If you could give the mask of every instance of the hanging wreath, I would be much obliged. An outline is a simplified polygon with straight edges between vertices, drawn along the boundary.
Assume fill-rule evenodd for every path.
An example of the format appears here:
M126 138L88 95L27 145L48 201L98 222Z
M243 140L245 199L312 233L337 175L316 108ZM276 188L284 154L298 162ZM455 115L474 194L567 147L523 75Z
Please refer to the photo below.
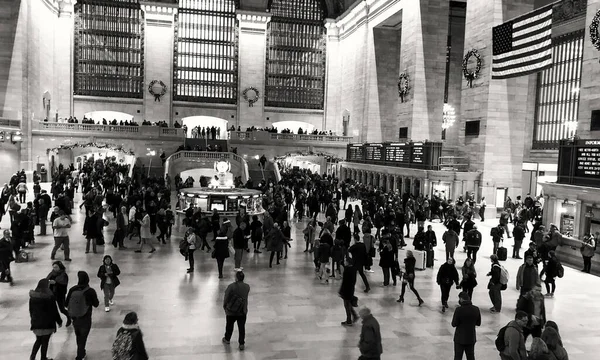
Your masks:
M402 72L399 76L398 87L398 92L400 99L401 97L401 102L404 102L404 98L408 95L408 92L410 88L410 82L408 74L406 72Z
M600 19L600 8L596 13L589 27L590 33L590 39L595 48L600 51L600 35L599 31Z
M160 80L152 80L149 85L148 88L149 93L153 95L155 99L155 103L157 101L161 102L161 97L165 95L167 91L167 87L165 83Z
M243 92L242 95L245 101L247 101L249 105L249 107L253 107L253 104L259 100L260 94L258 90L254 87L248 87L250 88L246 88Z
M474 79L478 78L482 65L481 55L479 54L477 49L472 49L467 52L463 60L462 67L463 74L470 88L472 87L472 83ZM476 66L474 70L468 70L468 64L472 56L476 59Z

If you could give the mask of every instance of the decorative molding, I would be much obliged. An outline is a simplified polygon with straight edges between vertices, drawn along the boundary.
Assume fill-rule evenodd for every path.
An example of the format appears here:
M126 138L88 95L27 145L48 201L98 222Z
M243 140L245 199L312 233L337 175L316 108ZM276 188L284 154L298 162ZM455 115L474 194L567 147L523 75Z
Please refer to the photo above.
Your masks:
M242 31L252 33L262 33L266 32L267 25L271 18L271 14L265 12L261 12L241 10L237 10L236 13L237 20L239 21L239 26L240 32Z
M264 110L265 113L269 112L274 113L281 113L286 114L284 113L293 114L316 115L322 115L324 114L324 110L314 109L309 109L291 108L269 107L265 107Z
M92 102L113 103L128 104L143 105L143 99L125 98L103 97L92 96L82 95L73 95L73 102Z
M553 17L552 21L554 26L559 23L571 20L575 18L585 16L587 9L587 0L563 0L554 6L553 7Z
M140 5L142 10L147 14L167 15L175 15L178 11L178 4L174 3L159 3L152 1L140 1Z
M226 104L206 103L202 103L183 101L178 100L173 102L173 111L177 111L181 108L200 108L220 110L237 110L237 104ZM177 109L174 108L177 107Z

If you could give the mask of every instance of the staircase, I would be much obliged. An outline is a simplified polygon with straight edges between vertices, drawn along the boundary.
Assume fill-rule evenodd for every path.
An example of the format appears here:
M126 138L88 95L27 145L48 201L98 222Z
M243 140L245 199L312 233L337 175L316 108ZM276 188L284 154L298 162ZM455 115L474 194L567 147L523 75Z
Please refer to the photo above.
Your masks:
M276 183L280 181L281 177L279 173L278 174L278 169L275 163L271 161L267 162L264 170L260 165L259 160L253 159L247 160L248 168L248 172L250 177L256 185L262 180L264 180L267 182L271 180Z

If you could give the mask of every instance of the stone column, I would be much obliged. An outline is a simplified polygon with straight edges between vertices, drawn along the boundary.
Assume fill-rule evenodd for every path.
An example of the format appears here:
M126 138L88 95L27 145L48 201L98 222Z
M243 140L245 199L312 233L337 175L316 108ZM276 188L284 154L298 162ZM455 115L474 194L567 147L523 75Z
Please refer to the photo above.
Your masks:
M55 38L60 40L55 41L54 46L55 57L54 68L54 77L61 80L55 81L55 94L52 94L52 110L59 110L59 117L68 117L73 115L73 56L74 52L73 50L74 38L73 3L69 0L63 0L59 2L59 10L57 24L55 31Z
M168 4L151 1L142 1L141 6L144 11L145 22L144 53L144 86L143 90L144 98L144 119L153 122L164 120L170 123L172 118L173 70L173 61L172 56L165 56L168 54L173 54L174 38L174 17L179 7L175 4ZM153 81L162 81L166 87L166 93L162 97L157 98L149 92L148 87ZM156 83L153 87L155 92L162 90L160 84Z
M430 195L431 195L431 183L430 179L426 178L421 180L421 191L423 195L423 196Z
M587 6L585 26L585 32L582 68L582 78L580 87L579 114L579 120L577 130L577 134L586 139L592 138L593 139L599 137L594 133L590 133L591 110L600 109L600 99L597 94L600 94L600 85L597 80L600 78L600 62L598 61L599 51L595 48L590 39L590 33L589 28L595 15L600 8L600 0L587 0Z
M496 204L496 188L508 188L508 195L514 198L521 194L523 150L528 144L525 138L525 126L527 115L527 104L535 100L528 95L529 83L537 79L537 74L504 80L491 80L492 48L492 27L533 10L534 0L470 0L466 10L465 41L465 51L477 48L483 59L483 64L479 78L472 89L463 81L461 107L456 126L464 128L466 121L480 121L480 133L478 137L465 139L464 132L459 133L459 145L469 157L471 168L483 171L480 195L485 196L488 204ZM485 216L491 218L496 215L494 206L487 206Z
M409 94L399 106L399 117L403 126L409 126L409 138L416 140L441 140L445 74L447 39L449 15L449 0L419 0L405 6L402 11L401 59L400 72L407 72L410 78L410 87Z
M252 126L261 126L265 123L264 112L265 79L266 49L266 35L267 25L271 17L270 13L239 10L237 12L237 18L239 22L239 33L238 42L239 46L238 55L238 81L239 85L238 92L238 121L237 125L246 128ZM260 93L257 101L251 106L242 97L243 91L251 87L256 88Z

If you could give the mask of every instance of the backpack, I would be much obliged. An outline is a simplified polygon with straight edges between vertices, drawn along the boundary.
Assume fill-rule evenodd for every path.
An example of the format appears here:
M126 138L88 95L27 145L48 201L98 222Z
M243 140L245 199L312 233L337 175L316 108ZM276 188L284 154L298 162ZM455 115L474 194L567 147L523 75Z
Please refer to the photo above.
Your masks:
M133 337L131 332L127 331L118 331L117 335L113 344L112 351L112 360L129 360L133 359L131 352L133 348Z
M505 338L505 333L507 329L510 326L506 325L499 330L495 343L496 349L500 352L504 351L506 347Z
M498 265L500 268L500 284L505 285L509 284L508 283L509 278L509 274L506 268L499 264Z
M186 237L183 237L185 238L181 240L179 246L180 253L184 256L188 253L190 243L188 242Z
M564 268L560 262L558 263L557 264L557 275L560 279L561 278L564 276Z
M245 306L245 300L241 297L238 295L234 293L232 293L226 305L225 306L225 310L232 313L238 314L242 314Z
M89 285L84 288L73 291L69 300L68 307L68 313L71 318L78 318L84 316L87 312L89 308L86 302L85 295L85 291L89 290Z

